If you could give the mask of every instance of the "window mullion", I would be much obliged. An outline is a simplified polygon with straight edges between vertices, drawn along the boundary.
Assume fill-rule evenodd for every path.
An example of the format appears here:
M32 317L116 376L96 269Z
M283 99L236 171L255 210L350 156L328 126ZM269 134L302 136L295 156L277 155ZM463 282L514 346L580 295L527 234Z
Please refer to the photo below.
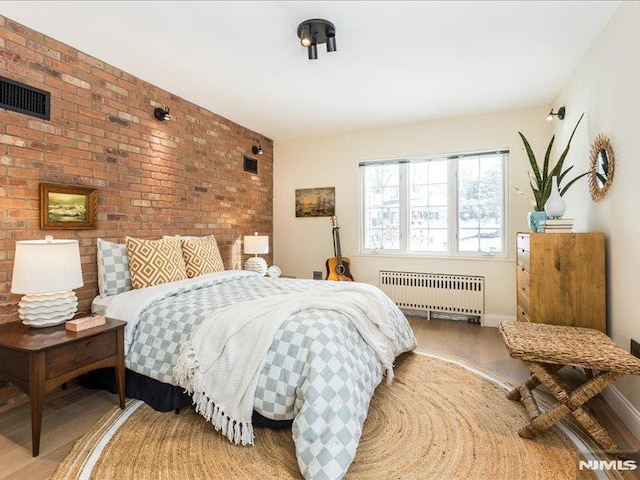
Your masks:
M408 163L403 163L399 165L400 169L400 190L399 194L400 200L399 204L400 232L400 249L402 253L407 253L409 249L408 243L409 235L409 220L408 222L409 214L409 172Z
M458 254L459 229L458 220L458 163L457 158L448 158L449 177L448 187L449 201L448 215L449 219L448 225L449 233L449 254L454 255Z

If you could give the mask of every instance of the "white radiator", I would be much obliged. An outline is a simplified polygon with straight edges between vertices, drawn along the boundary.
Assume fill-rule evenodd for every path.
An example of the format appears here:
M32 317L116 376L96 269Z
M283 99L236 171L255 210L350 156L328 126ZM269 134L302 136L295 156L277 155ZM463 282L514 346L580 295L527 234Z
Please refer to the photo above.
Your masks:
M482 317L484 313L484 277L478 276L386 271L380 271L380 289L385 293L403 310L424 311L429 318L432 312L447 313L455 316Z

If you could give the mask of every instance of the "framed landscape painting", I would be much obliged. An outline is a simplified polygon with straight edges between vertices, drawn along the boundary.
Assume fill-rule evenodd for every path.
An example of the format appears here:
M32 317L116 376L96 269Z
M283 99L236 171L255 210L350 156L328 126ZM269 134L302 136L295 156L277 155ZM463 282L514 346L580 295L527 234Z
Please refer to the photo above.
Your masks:
M295 189L295 205L296 217L329 217L335 215L335 187L329 187L325 188Z
M95 229L97 216L97 190L92 188L48 183L40 183L40 228L44 230L63 229L67 230L76 229Z

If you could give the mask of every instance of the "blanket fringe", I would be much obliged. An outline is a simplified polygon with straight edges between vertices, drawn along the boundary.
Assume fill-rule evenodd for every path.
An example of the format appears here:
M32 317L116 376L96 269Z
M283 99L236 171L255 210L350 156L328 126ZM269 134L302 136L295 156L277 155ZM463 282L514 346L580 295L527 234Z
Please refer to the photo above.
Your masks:
M392 384L394 377L393 365L392 366L386 367L386 380L388 385Z
M174 377L178 384L186 389L192 395L195 411L211 422L216 431L220 431L232 443L245 445L252 445L254 441L253 425L249 422L239 422L231 418L221 409L204 393L198 373L200 366L190 342L186 342L183 346L174 370Z

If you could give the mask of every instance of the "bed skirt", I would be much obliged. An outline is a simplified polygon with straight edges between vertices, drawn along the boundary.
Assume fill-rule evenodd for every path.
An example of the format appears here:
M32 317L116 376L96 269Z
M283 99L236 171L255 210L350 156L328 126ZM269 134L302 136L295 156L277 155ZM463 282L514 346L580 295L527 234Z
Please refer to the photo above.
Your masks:
M183 407L192 405L192 400L190 395L186 393L184 388L161 382L125 368L125 387L126 397L142 400L155 410L162 412L177 411ZM86 388L107 390L115 394L117 390L115 372L114 368L102 368L87 373L78 377L79 383ZM261 426L276 429L291 429L293 420L271 420L254 411L252 420L253 426Z

